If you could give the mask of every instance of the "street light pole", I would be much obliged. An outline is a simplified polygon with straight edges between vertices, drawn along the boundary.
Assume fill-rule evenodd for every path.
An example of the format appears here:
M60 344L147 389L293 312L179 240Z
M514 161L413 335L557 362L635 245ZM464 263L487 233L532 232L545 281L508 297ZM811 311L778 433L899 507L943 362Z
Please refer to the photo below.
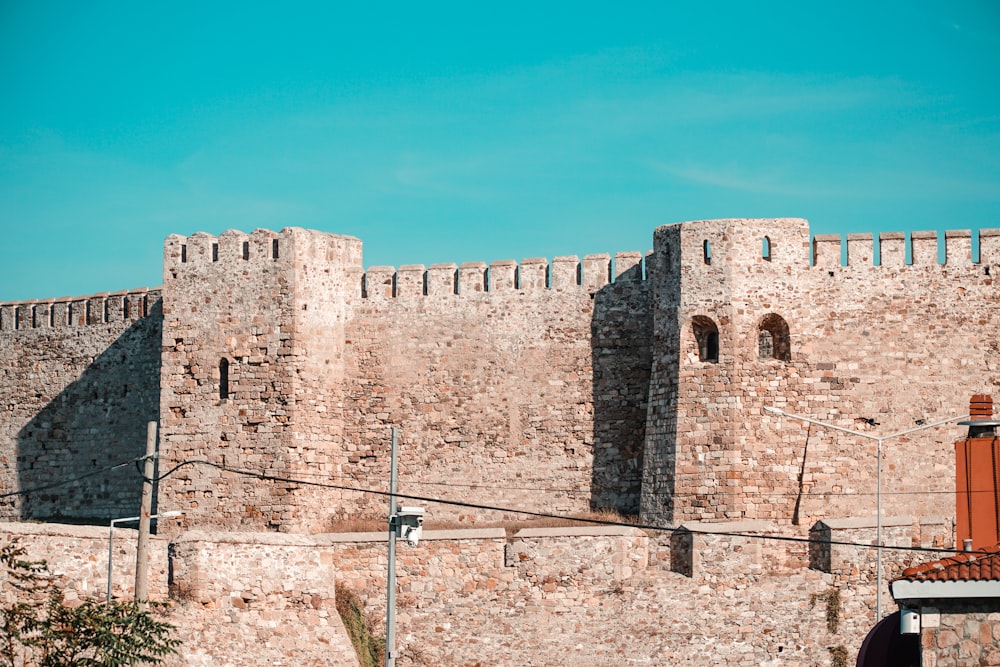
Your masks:
M882 445L884 441L943 425L952 422L968 418L968 415L958 416L922 425L909 429L882 436L877 436L820 421L812 418L785 412L771 406L763 406L766 412L816 425L820 427L839 431L876 442L877 450L877 496L876 519L876 623L881 619L882 544Z
M388 544L386 642L385 667L394 667L396 662L395 636L396 578L396 540L398 528L398 509L396 496L397 476L398 431L395 427L391 429L390 485L389 506L390 510Z

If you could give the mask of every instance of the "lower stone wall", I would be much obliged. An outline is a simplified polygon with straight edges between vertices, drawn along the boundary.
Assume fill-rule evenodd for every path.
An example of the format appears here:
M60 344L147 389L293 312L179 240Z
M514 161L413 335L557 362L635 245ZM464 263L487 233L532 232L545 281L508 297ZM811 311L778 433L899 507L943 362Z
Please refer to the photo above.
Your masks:
M502 529L425 532L417 547L398 541L397 663L400 667L466 665L831 665L845 655L852 662L875 619L875 586L871 548L829 544L829 559L816 561L804 529L795 534L762 521L731 524L691 524L669 534L621 527L531 528L508 534ZM170 544L170 613L184 646L170 665L358 665L335 606L337 587L351 588L364 602L375 633L384 633L386 566L385 533L304 535L188 532ZM75 586L73 571L92 581L106 562L99 555L107 543L96 534L81 542L53 541L48 532L22 536L66 573L66 585ZM924 520L907 524L887 520L883 530L887 544L917 545L950 527ZM820 527L831 541L872 544L874 528L830 519ZM802 541L763 540L761 536L779 533ZM883 600L883 616L896 609L887 593ZM886 549L886 570L899 556ZM168 544L155 542L165 564ZM90 570L72 564L91 562ZM912 560L927 559L917 551Z
M4 543L14 539L27 550L26 557L31 560L45 560L58 585L62 587L68 600L83 598L106 598L108 585L109 528L56 524L14 523L0 523L0 538ZM134 595L137 530L116 527L113 534L113 544L110 552L112 564L112 596L117 599L132 599ZM148 573L148 593L151 600L166 600L168 593L168 541L153 535L150 541L150 565Z
M652 534L629 528L563 528L522 530L506 538L501 530L428 532L416 548L399 544L397 631L400 665L630 665L634 664L833 665L834 649L855 656L874 619L874 585L872 580L858 581L856 568L826 572L809 567L808 535L803 531L797 544L757 540L752 535L779 532L764 521L708 525L718 532L744 532L748 537L689 532L687 574L675 571L678 540L670 534ZM385 617L385 537L381 534L316 536L329 542L342 579L365 596L372 617ZM854 561L840 551L849 547L833 547L839 561Z
M172 595L176 603L169 620L179 627L184 645L181 656L170 661L170 665L206 666L227 665L251 667L281 665L292 666L331 665L356 666L358 662L349 638L335 607L337 572L329 552L308 537L273 533L207 533L192 531L174 541L171 561L173 566Z
M921 663L923 667L991 667L1000 666L1000 610L995 599L977 600L940 600L937 608L921 607Z
M156 537L151 539L149 583L150 599L169 602L165 619L177 627L176 636L183 641L178 655L166 660L167 667L232 665L243 667L333 665L352 667L359 665L352 646L335 607L335 573L330 555L310 539L280 534L210 534L190 532L172 542ZM44 559L71 601L75 598L104 598L107 585L108 530L94 527L51 524L5 524L0 524L2 539L17 538L31 559ZM113 554L114 596L130 599L134 593L136 531L116 529Z

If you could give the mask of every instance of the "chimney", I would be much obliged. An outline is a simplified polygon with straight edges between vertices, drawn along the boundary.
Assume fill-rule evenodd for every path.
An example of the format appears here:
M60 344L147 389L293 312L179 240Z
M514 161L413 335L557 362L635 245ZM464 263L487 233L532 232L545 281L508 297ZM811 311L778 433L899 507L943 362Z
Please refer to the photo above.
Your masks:
M993 416L993 406L992 397L988 395L977 394L972 396L970 400L970 420L974 421L979 420L991 420Z
M956 541L967 550L970 543L973 550L1000 544L1000 440L996 435L995 428L1000 422L993 420L993 403L990 395L973 395L970 401L970 420L958 423L969 426L968 437L956 443Z

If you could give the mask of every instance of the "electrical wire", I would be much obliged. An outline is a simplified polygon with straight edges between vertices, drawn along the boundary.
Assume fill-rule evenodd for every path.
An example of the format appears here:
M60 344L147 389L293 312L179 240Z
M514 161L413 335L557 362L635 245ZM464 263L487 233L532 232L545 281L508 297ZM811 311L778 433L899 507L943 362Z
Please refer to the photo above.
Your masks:
M743 538L753 540L790 542L794 543L843 546L868 549L876 549L878 545L836 540L817 540L801 537L777 535L767 535L730 531L693 530L689 528L608 520L592 518L572 517L543 512L402 493L393 494L387 491L311 481L268 474L264 472L236 468L200 459L190 459L179 463L157 477L156 481L163 480L186 466L204 465L235 474L271 481L382 496L392 496L403 499L473 509L503 512L541 518L574 521L590 524L629 528L674 534L679 532L692 534ZM956 554L956 549L924 547L881 545L882 550L910 552ZM986 555L990 552L972 551L963 553Z
M534 487L509 486L501 481L490 483L473 483L435 482L422 480L412 483L417 486L432 486L474 489L491 489L502 483L505 490L579 494L590 493L589 489L580 488ZM810 497L815 498L840 497L875 497L879 494L874 491L812 491L801 493L794 491L758 491L751 497L784 498ZM891 496L953 495L956 491L947 489L936 490L927 489L916 491L882 491L882 497ZM297 471L297 475L304 477L319 478L327 480L333 479L329 474L304 471ZM687 493L689 494L674 493L673 497L678 498L699 497L707 494ZM969 493L993 493L992 489L970 490ZM726 491L729 487L715 487L718 492ZM639 484L641 479L637 478L632 481Z
M138 464L145 460L145 455L75 476L61 481L0 494L0 499L31 494L41 491L68 485L80 480L132 464ZM515 487L504 485L504 490L579 494L588 492L585 488ZM413 483L417 486L437 486L454 488L485 489L496 488L496 484L479 484L422 481ZM823 498L830 497L855 497L876 496L876 492L844 492L823 491L802 493L803 497ZM883 491L882 496L952 495L956 491L946 489L942 490L898 491ZM773 497L795 498L799 496L797 492L756 492L753 497ZM329 475L299 471L300 476L330 479ZM993 493L993 489L971 490L965 492L970 494L985 493ZM704 496L709 494L673 494L675 498ZM717 491L726 491L725 487L717 487ZM307 483L304 479L300 483Z
M132 459L98 469L90 471L74 477L59 481L6 493L0 494L0 499L17 496L27 495L33 493L54 488L65 486L86 478L127 466L131 464L140 462L145 460L146 455Z
M877 497L876 491L813 491L800 493L795 491L756 492L752 497L783 498L798 498L799 496L820 499L830 497ZM416 486L433 486L474 489L491 489L504 482L486 483L471 483L437 482L420 480L411 483ZM578 488L536 487L516 487L503 484L505 490L579 494L590 493L590 489ZM955 495L955 491L948 489L933 490L926 489L917 491L882 491L881 496ZM311 473L307 471L297 471L297 475L304 477L320 478L328 480L333 479L330 475L323 473ZM674 493L673 497L678 498L699 497L707 494L687 493L689 494ZM968 493L993 493L993 489L969 490ZM715 487L715 492L725 492L729 487ZM642 480L635 479L636 484Z
M591 518L573 517L543 512L402 493L391 494L387 491L271 475L264 472L236 468L200 459L192 459L180 462L151 481L157 482L168 477L178 470L187 466L204 465L234 474L272 481L373 495L386 496L393 495L398 498L465 508L509 513L540 518L570 521L598 525L635 528L649 531L674 533L681 532L694 534L745 538L753 540L765 540L812 544L845 546L870 549L877 545L845 541L823 540L791 536L770 535L725 531L693 530L688 528ZM0 499L28 494L68 485L86 478L143 461L146 457L142 456L98 469L64 480L17 491L0 494ZM953 554L957 550L941 548L882 545L883 550ZM963 553L985 554L989 552L972 551Z

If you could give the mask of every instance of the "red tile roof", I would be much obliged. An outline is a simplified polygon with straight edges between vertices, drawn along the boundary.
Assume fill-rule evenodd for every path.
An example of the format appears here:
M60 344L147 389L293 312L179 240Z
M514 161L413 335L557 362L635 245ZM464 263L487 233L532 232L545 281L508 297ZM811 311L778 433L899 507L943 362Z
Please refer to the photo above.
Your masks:
M919 581L1000 581L1000 543L998 545L981 549L977 552L966 553L962 552L953 556L908 568L901 573L900 580Z

